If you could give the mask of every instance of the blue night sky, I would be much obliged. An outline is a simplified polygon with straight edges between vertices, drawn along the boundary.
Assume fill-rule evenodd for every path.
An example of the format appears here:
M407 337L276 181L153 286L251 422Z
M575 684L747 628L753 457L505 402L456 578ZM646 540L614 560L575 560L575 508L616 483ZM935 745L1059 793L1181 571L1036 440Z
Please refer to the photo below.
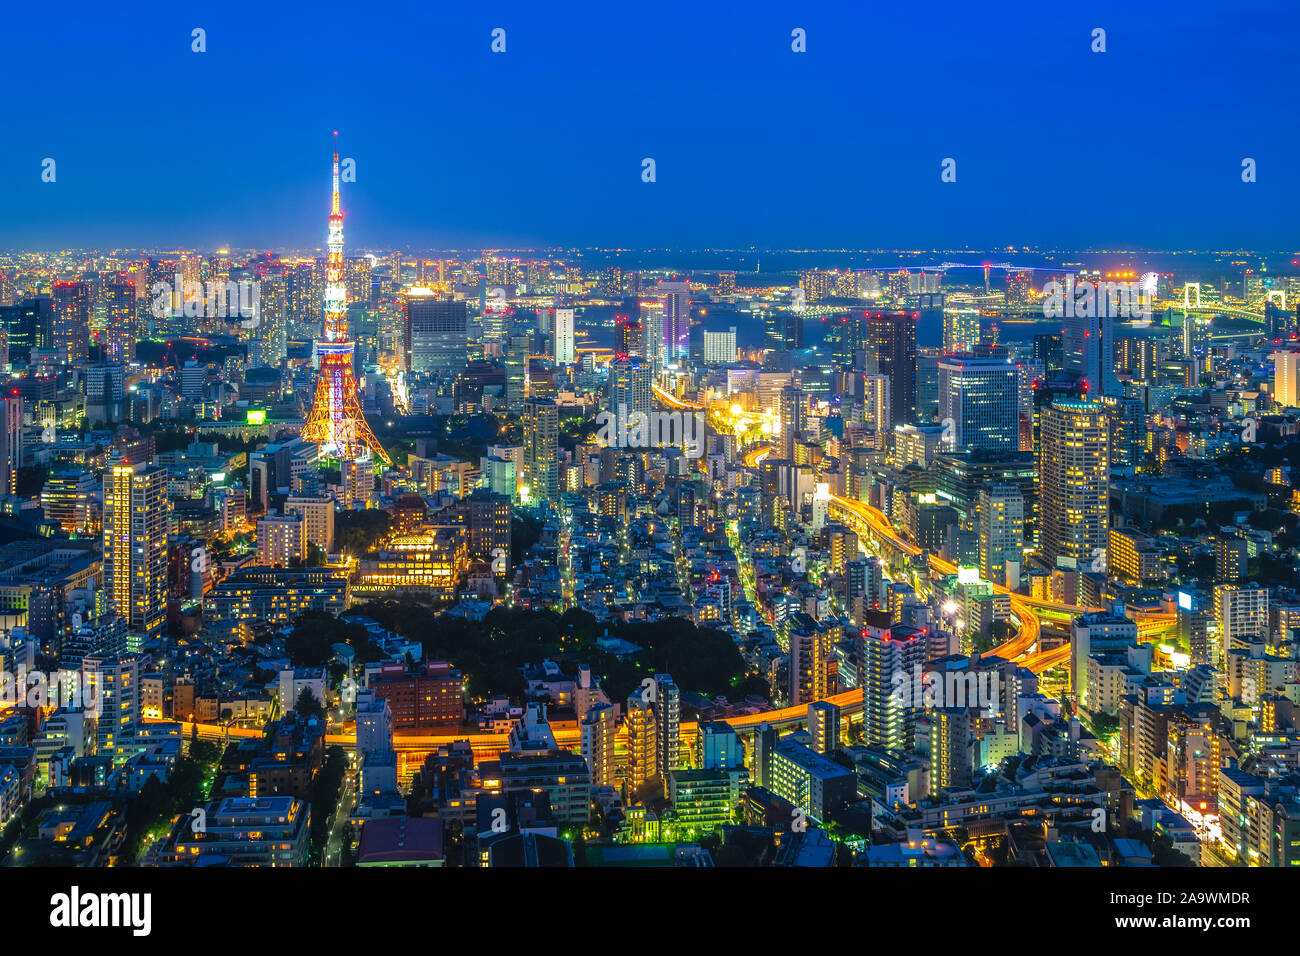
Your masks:
M6 9L0 60L0 246L143 245L313 247L324 243L331 130L340 130L340 152L357 161L357 182L344 190L348 247L534 245L919 248L1001 245L1293 249L1300 169L1292 64L1300 33L1300 5L1290 2L839 3L769 2L435 3L232 3L88 4L13 4ZM489 52L492 28L507 29L507 54ZM1258 183L1241 183L1242 157L1258 160ZM206 28L208 53L189 52L193 27ZM940 183L940 161L957 159L957 183ZM1092 28L1107 29L1107 53L1090 52ZM794 27L807 30L808 53L790 52ZM43 157L57 160L57 183L39 180ZM642 157L656 159L658 182L641 182Z

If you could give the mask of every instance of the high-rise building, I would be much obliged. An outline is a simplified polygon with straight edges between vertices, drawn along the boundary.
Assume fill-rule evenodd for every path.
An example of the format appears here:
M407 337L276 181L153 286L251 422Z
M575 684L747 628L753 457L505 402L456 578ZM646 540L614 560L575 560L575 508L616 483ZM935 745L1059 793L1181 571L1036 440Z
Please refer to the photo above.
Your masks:
M620 416L624 407L628 416L634 413L649 413L652 409L653 394L651 384L651 370L647 362L639 358L615 359L610 365L608 384L609 412Z
M703 353L702 357L704 364L728 364L736 361L736 329L733 325L728 331L703 331Z
M558 407L552 399L532 398L525 401L522 415L525 469L530 500L554 504L559 495L558 468L558 434L559 430Z
M555 323L553 335L554 347L554 360L557 365L570 365L574 363L576 358L575 345L574 308L555 307Z
M301 516L303 520L305 542L316 546L327 554L334 550L335 504L333 498L327 495L315 496L301 495L289 497L286 501L285 510L288 514Z
M626 744L628 765L625 780L626 787L630 792L639 789L657 773L658 758L657 719L649 694L645 693L646 688L638 688L633 690L627 701L625 711Z
M617 765L615 754L617 723L617 708L608 702L591 705L581 723L581 753L589 766L592 787L611 787L615 785Z
M170 505L167 495L167 468L139 462L132 464L115 458L105 469L103 496L103 558L105 586L113 612L124 618L132 631L149 636L158 634L165 624L168 567L167 550L168 517Z
M52 346L58 357L60 364L71 366L85 364L89 358L90 316L91 306L89 285L84 282L70 282L60 281L53 284L53 339Z
M528 384L529 364L532 347L532 336L528 334L513 334L508 337L504 353L505 381L504 393L506 408L513 410L519 409L528 394Z
M271 567L290 567L296 560L300 562L305 555L305 524L301 514L270 515L258 520L256 527L258 564Z
M691 304L689 284L684 281L661 280L657 286L663 308L662 319L663 349L666 362L675 362L687 356L689 347L689 339Z
M1294 408L1300 407L1300 351L1278 351L1273 354L1274 368L1274 400L1283 407Z
M22 397L18 395L9 395L0 400L0 494L15 494L17 487L17 474L22 465L23 458Z
M864 424L874 430L874 448L885 450L892 428L892 407L890 395L890 382L888 376L877 374L865 374L863 380Z
M660 673L654 676L655 685L654 708L656 723L656 771L665 781L669 772L680 767L680 690L669 674Z
M1062 348L1065 370L1082 378L1088 390L1094 394L1109 395L1121 393L1115 371L1113 318L1105 308L1105 315L1079 315L1077 310L1063 318Z
M901 751L911 750L914 745L916 715L920 709L914 700L915 676L926 659L928 644L925 634L910 628L884 629L868 628L862 634L862 672L860 676L863 692L863 740L865 744Z
M943 350L945 354L971 352L980 344L980 323L978 311L974 309L953 309L944 310L942 319L943 331Z
M619 315L616 322L616 341L615 345L616 357L645 356L646 336L646 330L637 319L624 315Z
M806 426L807 410L807 394L798 386L786 386L781 389L779 404L779 416L783 448L782 455L785 459L793 461L795 445L800 441L802 432Z
M971 353L957 353L941 358L938 365L939 385L939 417L945 428L945 441L949 450L996 455L1016 452L1019 447L1019 419L1018 374L1015 364L1003 358L977 356Z
M808 707L808 719L809 733L812 738L812 749L822 755L831 754L840 749L840 725L841 721L840 708L827 700L811 702Z
M120 765L133 755L128 747L140 718L140 658L133 653L119 656L86 655L81 662L81 680L86 683L97 704L97 751L99 755L111 757L115 765Z
M1039 555L1053 567L1060 556L1073 559L1078 567L1087 567L1099 554L1105 554L1108 543L1109 487L1109 425L1104 409L1097 403L1084 400L1058 400L1041 411L1039 462Z
M1221 654L1225 660L1230 651L1241 649L1251 644L1266 641L1269 634L1269 590L1256 585L1218 584L1213 591L1214 611L1218 625L1219 643Z
M439 296L429 288L410 288L403 297L408 354L410 371L451 378L466 367L468 355L468 315L466 303Z
M891 388L891 415L894 425L912 423L917 411L917 356L916 339L918 312L866 312L863 317L863 345L868 357L869 370L889 376Z
M978 515L981 578L1014 590L1018 587L1023 554L1024 522L1024 500L1019 488L1012 484L994 483L985 486L980 492Z

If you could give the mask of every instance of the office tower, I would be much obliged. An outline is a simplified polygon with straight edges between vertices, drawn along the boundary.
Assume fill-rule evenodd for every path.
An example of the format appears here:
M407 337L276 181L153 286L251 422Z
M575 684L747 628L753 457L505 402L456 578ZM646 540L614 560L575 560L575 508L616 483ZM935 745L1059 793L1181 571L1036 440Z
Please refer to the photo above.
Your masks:
M93 473L89 471L74 470L51 473L43 486L40 498L41 507L47 520L55 521L63 531L72 534L84 533L90 528L95 508L93 504L99 497L99 489Z
M134 654L117 655L87 655L82 659L80 679L86 686L86 694L96 701L97 721L97 755L111 757L116 767L133 755L128 748L140 718L140 658Z
M574 318L576 311L572 308L564 308L556 307L555 312L555 326L553 334L554 344L554 360L557 365L571 365L576 361Z
M610 364L608 387L609 412L621 416L624 407L628 416L634 413L649 413L652 409L653 396L651 378L651 370L648 363L640 358L617 359Z
M702 361L707 365L734 363L736 359L736 329L733 325L728 331L703 331L703 340Z
M468 352L468 312L466 302L440 297L429 288L411 288L403 295L403 305L408 367L414 372L450 378L466 368Z
M1228 653L1268 639L1269 631L1269 590L1255 585L1219 584L1214 587L1213 597L1215 617L1217 621L1221 654L1220 666L1224 666Z
M1248 552L1247 541L1241 537L1220 534L1216 543L1215 560L1215 580L1220 583L1235 583L1243 581L1248 575Z
M53 284L53 338L52 345L59 363L68 366L83 364L88 360L90 329L90 291L88 283L59 281Z
M53 300L47 296L38 296L12 305L0 306L0 323L7 338L10 361L20 360L27 361L32 348L43 349L50 348L53 334Z
M657 719L647 689L638 687L627 698L625 721L627 756L628 764L625 779L627 790L634 793L656 774L658 762Z
M1033 338L1033 358L1042 365L1045 375L1053 375L1064 370L1063 349L1063 339L1061 334L1036 334Z
M927 656L927 639L921 632L913 629L884 630L869 628L862 635L862 672L860 676L863 693L863 742L868 745L882 747L897 751L910 751L914 745L916 715L919 709L915 691L920 668Z
M320 445L323 453L343 461L369 460L371 454L390 465L391 460L369 427L359 403L353 367L354 343L349 339L343 251L343 216L341 211L337 133L333 158L333 187L329 222L327 279L323 295L324 313L323 335L316 347L319 366L317 384L309 414L301 432L302 440Z
M978 516L981 578L1014 590L1018 587L1023 556L1024 524L1024 500L1019 488L1013 484L993 483L980 490Z
M663 309L662 316L662 340L665 362L674 363L688 355L691 302L689 284L684 281L661 280L657 285Z
M558 478L558 408L552 399L533 398L525 401L522 417L525 471L532 501L554 504L559 495Z
M732 272L722 272L717 275L718 282L716 291L719 296L727 296L734 295L736 291L736 273Z
M531 352L532 338L530 334L512 334L508 338L504 353L505 381L504 395L506 407L511 410L518 410L528 394L528 384L529 362Z
M9 395L0 400L0 494L16 494L17 471L22 467L23 456L22 397L18 395Z
M1015 365L1005 359L990 357L978 357L970 353L958 353L941 358L938 364L939 389L939 417L945 428L945 442L949 450L979 454L1002 455L1019 451L1019 412L1018 373Z
M619 315L616 322L616 341L615 346L616 358L636 356L645 357L646 332L641 323L635 319L625 315Z
M1038 466L1039 472L1039 555L1052 567L1060 557L1072 558L1077 566L1085 567L1107 548L1109 473L1109 424L1103 408L1097 402L1060 399L1042 410Z
M616 708L607 702L594 704L588 708L581 723L581 754L588 763L592 787L611 787L615 785L617 766L615 753L617 725Z
M104 293L106 325L104 331L104 359L110 363L121 364L129 363L133 359L137 334L137 319L135 285L125 278L120 277L104 286Z
M917 359L916 336L918 312L866 312L863 318L864 326L863 345L868 354L868 364L874 362L875 367L867 369L889 376L891 385L891 416L895 425L913 422L917 408Z
M1114 369L1114 344L1113 318L1108 307L1104 310L1107 314L1099 316L1094 314L1080 315L1078 308L1063 318L1062 348L1065 370L1081 378L1090 392L1103 395L1120 394L1120 388Z
M865 374L863 380L864 424L874 431L873 447L883 451L887 446L888 436L892 430L892 408L890 394L890 384L888 376L876 374Z
M793 311L773 309L766 314L765 341L765 349L776 353L794 351L803 348L803 322L800 314Z
M1277 351L1272 356L1274 363L1274 397L1277 404L1289 408L1300 408L1300 351Z
M782 457L790 461L794 461L794 448L801 438L801 434L806 427L807 409L807 394L798 386L786 386L781 389L779 403L779 417L783 448Z
M305 524L301 515L297 514L271 515L258 520L256 525L257 547L257 561L259 565L275 567L290 567L305 556Z
M973 352L980 343L980 323L978 311L973 309L951 309L944 312L942 317L943 335L943 351L948 354L955 353Z
M103 554L104 580L112 611L126 620L130 630L152 637L162 630L166 618L168 517L170 505L167 495L168 469L142 462L132 463L117 459L109 462L104 474L103 503Z
M1123 395L1104 395L1097 399L1110 420L1110 461L1112 468L1136 468L1142 465L1145 457L1147 437L1146 410L1144 401L1140 398Z
M808 707L808 721L809 733L812 739L812 749L822 755L832 754L840 748L840 708L827 700L811 702Z
M669 674L661 673L654 676L655 687L654 708L656 723L656 772L666 781L668 773L680 767L680 690Z

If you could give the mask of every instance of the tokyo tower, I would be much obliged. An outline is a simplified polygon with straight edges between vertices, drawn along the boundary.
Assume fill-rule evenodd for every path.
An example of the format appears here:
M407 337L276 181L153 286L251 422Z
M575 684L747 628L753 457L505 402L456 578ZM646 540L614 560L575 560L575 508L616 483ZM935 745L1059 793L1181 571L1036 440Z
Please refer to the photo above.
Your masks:
M324 312L323 334L316 347L319 365L318 380L310 412L301 433L302 440L319 444L325 454L346 462L369 460L372 454L390 465L391 460L368 425L357 398L358 389L353 370L354 343L350 340L346 312L346 288L344 274L343 239L337 135L335 131L331 209L329 219L327 274L323 296Z

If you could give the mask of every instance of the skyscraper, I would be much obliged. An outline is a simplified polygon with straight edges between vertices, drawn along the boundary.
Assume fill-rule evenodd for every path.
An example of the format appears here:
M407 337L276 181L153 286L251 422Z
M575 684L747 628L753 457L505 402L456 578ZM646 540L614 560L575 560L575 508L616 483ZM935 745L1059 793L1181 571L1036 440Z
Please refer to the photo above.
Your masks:
M1058 399L1041 412L1039 458L1039 554L1053 567L1059 557L1068 557L1084 568L1100 553L1104 553L1108 543L1109 441L1109 423L1104 409L1098 403L1085 400Z
M986 580L1014 589L1018 586L1021 563L1023 559L1024 513L1024 500L1019 488L1012 484L990 483L980 491L978 515L981 576Z
M524 402L522 415L525 469L531 500L554 504L559 495L557 450L558 446L558 408L552 399L532 398Z
M1280 406L1291 408L1300 407L1300 351L1278 351L1272 355L1274 363L1274 385L1275 399Z
M9 395L0 400L0 494L16 494L17 471L22 467L23 453L22 408L23 401L21 395Z
M980 454L1003 454L1017 451L1019 446L1019 413L1018 376L1016 366L1003 358L979 357L970 353L958 353L941 358L938 365L939 387L939 417L945 428L945 437L949 450L964 451Z
M53 347L61 365L84 365L88 359L90 328L90 289L86 282L55 282L53 286Z
M468 314L466 302L438 297L431 289L417 287L408 290L403 297L407 345L409 357L408 366L412 372L421 372L451 378L464 369L467 363L468 333Z
M346 309L347 295L345 286L339 164L336 133L335 150L333 156L333 187L329 223L327 279L324 294L324 316L323 335L316 348L319 364L317 386L310 411L301 433L302 440L319 444L327 455L337 456L341 461L354 461L368 458L371 453L391 465L391 460L369 427L359 403L353 368L354 343L349 339Z
M863 315L863 345L868 357L868 370L889 376L891 389L891 415L894 425L911 423L915 418L917 407L917 361L916 338L918 312L868 312Z
M1082 378L1090 391L1096 394L1119 394L1120 388L1114 369L1114 341L1113 320L1109 308L1103 308L1104 315L1086 314L1081 316L1077 308L1063 319L1062 353L1066 370Z
M691 303L689 284L684 281L660 280L658 288L663 308L662 326L664 355L665 362L675 362L687 356L689 347L689 338Z
M555 323L553 335L554 343L554 360L557 365L569 365L575 362L574 308L557 308L555 310Z
M161 631L165 622L168 566L167 547L169 500L167 496L168 469L140 462L132 463L117 459L110 462L104 473L103 506L103 558L105 587L114 613L125 619L130 630L150 637Z
M609 394L609 410L615 415L621 414L620 407L626 407L628 416L636 412L650 413L652 407L652 394L650 369L647 363L638 357L629 359L617 359L611 363L608 382Z
M860 678L863 690L863 740L865 744L901 751L911 750L914 745L916 715L919 708L913 705L915 674L926 658L927 642L922 632L901 628L897 630L869 628L862 635L863 670Z

